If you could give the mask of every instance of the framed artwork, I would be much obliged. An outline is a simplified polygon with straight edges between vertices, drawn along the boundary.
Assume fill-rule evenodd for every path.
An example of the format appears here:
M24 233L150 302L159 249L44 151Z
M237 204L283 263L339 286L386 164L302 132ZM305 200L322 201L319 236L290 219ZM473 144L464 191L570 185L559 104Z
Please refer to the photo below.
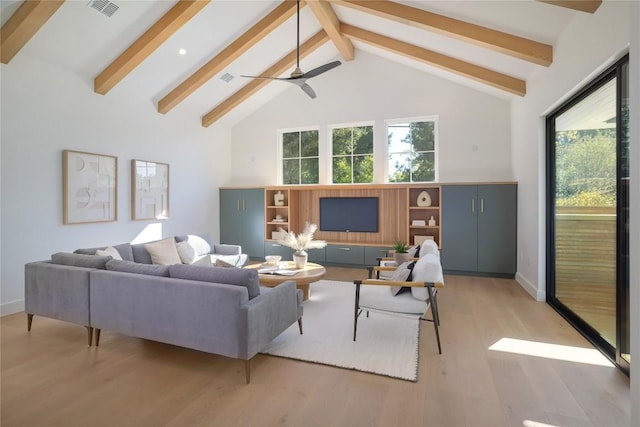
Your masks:
M63 224L71 224L105 222L117 221L117 157L113 156L67 150L63 150Z
M169 164L140 160L132 160L132 220L150 220L165 219L169 218Z

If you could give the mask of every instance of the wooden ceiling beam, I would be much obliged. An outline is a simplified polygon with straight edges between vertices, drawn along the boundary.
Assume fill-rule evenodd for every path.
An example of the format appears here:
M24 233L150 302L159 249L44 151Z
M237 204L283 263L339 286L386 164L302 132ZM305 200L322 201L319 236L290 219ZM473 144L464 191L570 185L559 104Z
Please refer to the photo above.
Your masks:
M386 0L365 1L351 0L329 0L337 4L398 22L435 32L502 53L540 65L549 66L553 59L553 50L552 46L485 27L430 12L420 9Z
M257 23L234 41L171 91L158 102L158 112L165 114L193 93L208 81L265 37L272 31L296 13L296 1L284 1ZM305 6L303 1L301 8Z
M341 27L341 32L351 38L432 66L466 77L522 97L526 94L526 82L522 80L488 69L426 49L343 23Z
M354 47L350 40L340 32L340 22L333 8L327 1L321 0L307 0L306 2L325 31L345 61L350 61L354 59Z
M600 6L603 2L600 0L536 0L540 2L562 7L593 14Z
M230 111L239 105L256 92L274 80L267 79L253 79L246 85L216 106L215 108L202 117L202 126L207 127L214 123ZM272 77L279 76L292 67L296 65L296 50L293 50L280 60L262 73L259 75ZM304 58L317 49L329 40L327 33L323 30L321 30L304 43L300 45L300 59ZM286 82L279 82L283 84L290 84Z
M94 80L94 92L104 95L123 79L177 31L206 6L212 0L179 0L169 11L141 36L114 61L101 72Z
M2 27L0 31L0 62L7 65L11 60L39 30L58 9L64 2L64 0L26 0L7 21Z

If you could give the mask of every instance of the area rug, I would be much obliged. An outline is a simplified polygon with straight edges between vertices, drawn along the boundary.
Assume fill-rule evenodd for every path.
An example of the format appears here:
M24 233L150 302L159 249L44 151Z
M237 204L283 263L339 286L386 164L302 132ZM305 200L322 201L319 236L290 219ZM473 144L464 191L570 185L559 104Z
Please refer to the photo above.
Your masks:
M261 353L355 370L397 378L417 382L419 326L420 321L416 318L410 318L381 313L371 312L369 318L363 312L358 319L357 341L353 342L353 319L355 292L355 284L348 282L322 280L311 285L310 299L304 302L303 328L304 334L300 336L297 322L272 341Z

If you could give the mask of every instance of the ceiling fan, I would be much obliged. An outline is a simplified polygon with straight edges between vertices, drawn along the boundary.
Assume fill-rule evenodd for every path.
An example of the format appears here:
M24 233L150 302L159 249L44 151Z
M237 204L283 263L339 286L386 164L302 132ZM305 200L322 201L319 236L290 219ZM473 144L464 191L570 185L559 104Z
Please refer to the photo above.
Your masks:
M313 69L306 73L302 71L299 64L300 50L300 0L297 0L297 37L296 60L296 68L290 75L290 77L282 78L278 77L252 76L240 75L243 77L262 79L278 80L290 82L298 86L312 99L316 98L316 94L314 91L306 82L310 78L315 77L342 64L340 61L334 61Z

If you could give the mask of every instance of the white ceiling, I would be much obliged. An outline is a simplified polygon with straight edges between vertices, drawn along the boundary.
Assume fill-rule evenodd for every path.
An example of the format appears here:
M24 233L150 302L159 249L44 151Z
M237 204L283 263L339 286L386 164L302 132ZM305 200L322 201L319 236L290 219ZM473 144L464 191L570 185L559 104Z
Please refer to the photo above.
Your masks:
M78 74L87 84L87 90L93 90L93 79L174 5L176 1L156 0L113 0L120 9L110 18L89 7L89 0L67 0L18 54L31 56ZM213 0L105 96L123 95L155 105L165 95L278 5L281 1L261 0ZM569 21L579 12L531 0L507 1L405 1L398 2L415 7L553 45ZM339 5L332 5L340 21L479 65L526 81L531 74L540 66L441 35L380 18ZM239 74L258 75L295 48L295 15L175 108L199 118L250 81ZM356 50L354 62L358 60L358 50L364 50L508 100L516 96L463 77L354 41ZM247 115L284 90L292 89L292 85L274 81L231 113L238 119ZM348 66L329 40L325 45L301 61L301 68L307 71L337 58ZM301 43L322 28L308 6L300 14ZM13 0L0 0L3 25L22 2ZM228 84L219 79L226 71L236 77ZM331 79L331 71L315 79ZM182 56L177 53L181 47L188 53Z

